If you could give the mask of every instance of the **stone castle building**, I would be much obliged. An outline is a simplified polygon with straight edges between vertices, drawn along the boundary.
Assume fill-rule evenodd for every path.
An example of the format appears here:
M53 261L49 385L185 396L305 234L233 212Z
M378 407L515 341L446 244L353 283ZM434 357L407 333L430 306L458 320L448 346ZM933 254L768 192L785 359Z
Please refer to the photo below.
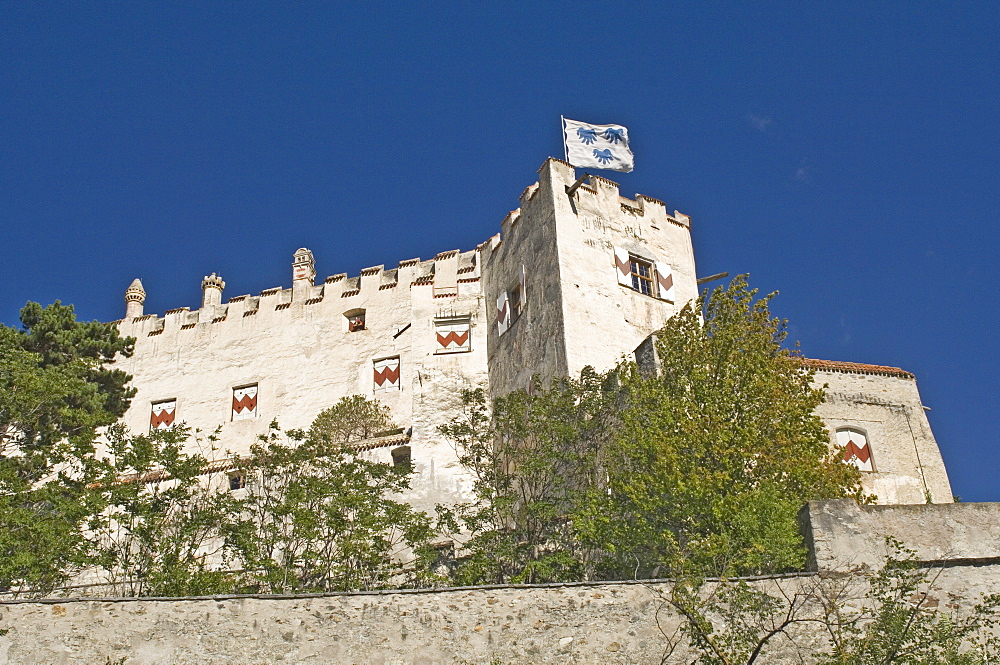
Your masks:
M276 418L283 428L306 428L318 413L345 395L362 394L386 404L402 432L364 442L364 446L386 463L413 463L412 503L422 509L467 498L471 481L437 428L455 416L462 389L480 387L497 396L527 386L534 374L546 378L577 374L587 364L604 371L638 350L640 362L656 362L649 337L698 292L690 218L649 196L621 197L617 183L595 175L578 181L573 166L554 158L542 164L537 182L520 194L520 207L503 218L500 233L470 251L444 251L430 260L408 259L389 269L375 265L352 277L339 273L317 282L313 254L306 248L294 252L291 288L268 288L258 294L223 298L224 281L214 273L204 279L201 309L176 308L159 315L143 313L145 294L138 278L128 289L121 333L137 338L134 356L121 362L138 391L123 421L134 432L181 423L209 432L220 426L218 457L243 452ZM828 399L818 410L831 432L831 445L844 450L845 461L865 470L865 489L884 503L952 502L951 487L912 374L897 368L808 359L819 384L828 384Z

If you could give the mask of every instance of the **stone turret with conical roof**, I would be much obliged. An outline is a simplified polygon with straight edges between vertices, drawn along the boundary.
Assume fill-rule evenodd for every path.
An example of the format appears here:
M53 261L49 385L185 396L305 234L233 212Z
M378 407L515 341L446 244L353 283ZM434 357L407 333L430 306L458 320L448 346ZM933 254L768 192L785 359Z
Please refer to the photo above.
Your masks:
M146 293L140 280L137 277L128 288L125 293L126 309L126 318L133 318L143 316L144 310L144 302L146 297Z

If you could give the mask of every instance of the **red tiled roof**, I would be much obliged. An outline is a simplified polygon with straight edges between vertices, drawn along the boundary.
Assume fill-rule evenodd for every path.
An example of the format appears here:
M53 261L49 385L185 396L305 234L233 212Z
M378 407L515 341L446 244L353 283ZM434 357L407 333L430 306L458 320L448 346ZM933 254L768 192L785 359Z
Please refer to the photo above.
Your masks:
M836 361L806 358L800 358L802 365L809 368L822 371L832 371L850 373L885 375L913 379L914 375L908 371L895 367L840 361Z

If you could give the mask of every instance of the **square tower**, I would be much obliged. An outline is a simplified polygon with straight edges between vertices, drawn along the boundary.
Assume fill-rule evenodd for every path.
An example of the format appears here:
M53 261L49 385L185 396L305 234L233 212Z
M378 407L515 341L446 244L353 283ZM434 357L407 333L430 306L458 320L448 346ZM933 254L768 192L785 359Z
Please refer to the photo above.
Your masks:
M577 183L574 167L551 157L539 170L539 180L520 196L521 207L507 215L499 235L483 246L483 279L487 310L494 313L487 338L490 388L495 396L526 387L535 373L546 380L554 376L577 375L584 366L592 365L599 370L608 370L697 295L695 264L690 234L690 218L678 212L668 214L664 202L638 194L635 200L621 197L617 183L592 175L586 184Z

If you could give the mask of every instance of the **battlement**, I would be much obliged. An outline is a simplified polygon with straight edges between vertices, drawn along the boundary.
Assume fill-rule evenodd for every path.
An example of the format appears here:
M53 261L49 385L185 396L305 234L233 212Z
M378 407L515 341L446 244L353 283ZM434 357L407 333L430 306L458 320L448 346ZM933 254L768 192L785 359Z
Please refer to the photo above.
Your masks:
M430 292L415 291L412 297L449 298L479 294L479 249L464 251L456 249L439 253L432 260L423 261L417 258L400 261L397 267L386 269L383 264L362 269L357 277L348 277L347 272L328 276L319 284L306 283L300 288L271 287L254 296L246 294L231 297L223 304L221 297L224 281L214 273L201 282L206 293L217 293L218 302L204 302L201 308L194 310L186 306L167 309L161 317L151 313L128 316L118 322L124 333L138 337L156 336L171 330L194 330L198 324L216 325L235 322L264 313L296 310L301 307L325 304L336 309L356 309L355 300L373 300L371 306L396 306L391 302L383 302L377 293L396 289L400 284L416 287L431 286ZM138 279L126 293L126 302L133 312L145 297ZM304 252L309 252L303 248L296 252L293 267L303 265Z

